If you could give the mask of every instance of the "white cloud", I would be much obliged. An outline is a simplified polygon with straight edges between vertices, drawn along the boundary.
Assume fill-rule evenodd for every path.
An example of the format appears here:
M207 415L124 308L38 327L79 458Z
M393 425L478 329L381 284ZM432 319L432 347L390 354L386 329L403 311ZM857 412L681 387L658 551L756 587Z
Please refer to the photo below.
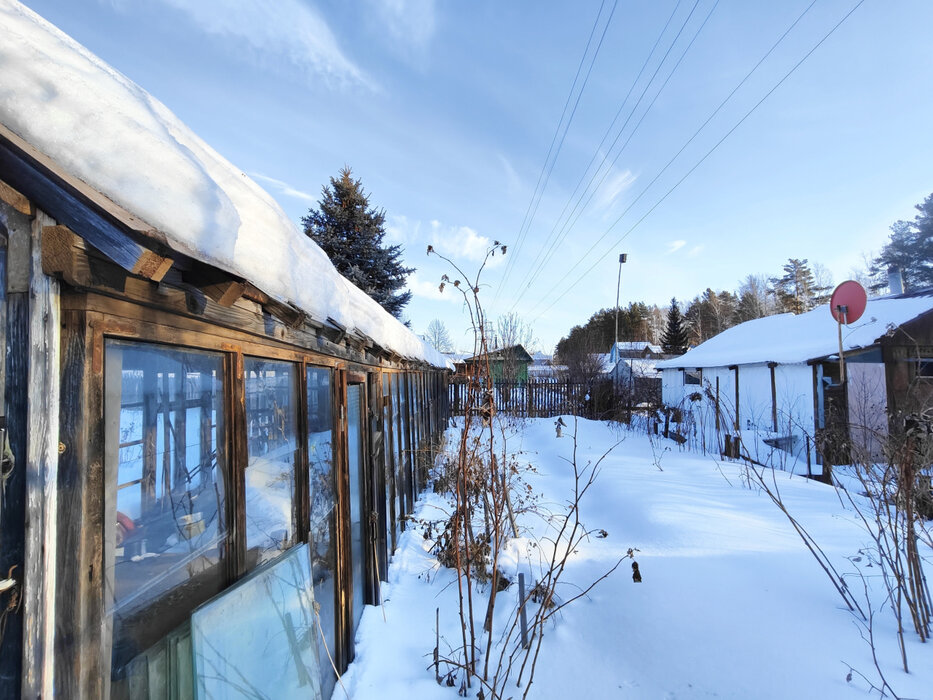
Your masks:
M668 254L671 254L681 249L686 245L686 241L682 240L674 240L676 241L671 241L666 244Z
M421 279L416 271L409 275L406 282L408 289L412 292L413 296L425 299L455 302L462 302L462 295L457 291L451 287L442 292L440 290L440 281L435 282L425 279Z
M597 200L597 206L601 208L607 208L613 205L619 196L631 187L637 177L629 170L625 170L612 173L608 176L600 188Z
M482 262L493 243L488 237L480 235L474 230L466 226L445 227L437 221L431 221L432 245L441 253L457 262L464 260L475 262ZM498 255L489 259L488 266L493 267L498 265L504 260L504 256Z
M407 59L423 58L435 33L436 27L436 0L370 0L369 7L374 14L375 24L389 41L392 48L396 53Z
M421 221L411 222L405 215L393 215L388 218L385 226L386 236L386 242L392 245L401 244L407 246L411 246L418 243L421 238L420 232L421 226Z
M703 245L699 245L692 248L688 253L688 257L696 257L703 251L704 247Z
M297 0L276 0L272 2L259 2L255 0L161 0L184 13L206 33L230 39L251 50L253 59L266 66L271 59L283 61L304 73L323 77L328 81L339 86L356 84L372 88L367 77L342 51L335 36L327 23L315 9Z
M258 173L252 172L250 177L263 183L269 184L277 191L283 194L283 195L315 203L319 200L315 195L296 189L287 183Z

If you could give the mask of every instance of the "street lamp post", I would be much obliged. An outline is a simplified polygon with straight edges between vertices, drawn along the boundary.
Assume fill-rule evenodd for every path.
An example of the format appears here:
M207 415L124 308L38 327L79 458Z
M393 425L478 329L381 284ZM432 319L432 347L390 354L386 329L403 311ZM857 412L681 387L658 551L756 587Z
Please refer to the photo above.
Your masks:
M621 280L622 264L627 261L627 254L621 253L619 256L619 269L617 285L616 311L615 318L615 343L614 348L616 355L616 361L618 361L619 323L619 300Z

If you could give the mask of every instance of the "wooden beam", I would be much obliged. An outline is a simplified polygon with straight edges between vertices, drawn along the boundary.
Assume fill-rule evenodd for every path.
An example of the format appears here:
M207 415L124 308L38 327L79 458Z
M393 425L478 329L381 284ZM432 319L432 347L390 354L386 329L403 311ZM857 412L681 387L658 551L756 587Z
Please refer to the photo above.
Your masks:
M68 227L60 225L48 225L42 227L42 256L41 263L43 272L47 275L57 277L78 288L89 288L101 285L123 292L125 288L127 271L106 258L90 247Z
M30 200L8 184L0 180L0 200L8 204L21 213L27 216L31 217L35 215L35 210Z
M202 292L209 298L219 305L225 308L231 307L244 293L246 287L245 283L234 281L233 280L200 287Z
M159 282L174 262L138 243L130 233L164 243L163 236L86 184L65 172L53 161L0 124L0 171L9 185L15 188L58 222L67 226L125 270Z

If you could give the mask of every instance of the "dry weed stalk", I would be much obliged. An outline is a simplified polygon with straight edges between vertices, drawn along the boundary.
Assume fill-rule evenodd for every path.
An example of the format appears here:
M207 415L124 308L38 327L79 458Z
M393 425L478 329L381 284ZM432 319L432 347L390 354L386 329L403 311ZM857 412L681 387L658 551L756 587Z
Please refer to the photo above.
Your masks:
M525 684L525 697L532 682L546 622L569 603L587 594L597 583L611 574L623 559L585 589L562 603L554 592L575 549L589 534L579 519L580 501L594 482L605 454L595 464L579 467L576 457L577 443L574 430L574 456L569 462L574 470L574 492L566 512L552 517L557 533L549 542L551 551L537 584L531 587L539 602L530 623L531 644L523 645L517 634L522 608L530 608L531 596L510 612L508 625L496 639L494 625L498 593L510 584L499 573L499 558L509 540L519 534L515 513L536 508L537 497L523 480L516 459L508 454L506 426L495 414L495 397L486 330L488 326L480 295L480 275L492 256L505 253L507 248L496 241L472 279L451 260L428 247L428 253L442 258L460 277L455 280L444 274L440 289L452 287L461 293L474 331L474 357L480 360L470 364L456 455L447 464L438 479L452 488L452 514L444 525L437 542L438 559L457 571L461 647L445 657L435 648L432 662L437 680L456 686L455 671L462 672L459 691L464 697L475 684L479 684L479 698L501 698L518 663L518 685ZM487 585L488 594L482 632L474 622L474 583ZM477 664L478 640L485 633L482 668ZM452 670L441 674L440 663Z

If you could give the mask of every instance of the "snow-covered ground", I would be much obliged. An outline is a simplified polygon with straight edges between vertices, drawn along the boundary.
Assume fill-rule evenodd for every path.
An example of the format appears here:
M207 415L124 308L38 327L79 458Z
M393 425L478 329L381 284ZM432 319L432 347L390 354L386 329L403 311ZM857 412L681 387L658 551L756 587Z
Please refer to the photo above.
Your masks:
M868 643L863 640L855 619L784 516L764 493L747 485L742 465L683 452L671 441L650 442L646 435L618 431L598 422L578 421L578 460L595 461L619 439L623 440L603 463L596 487L585 498L581 516L589 529L605 528L609 536L591 539L578 547L559 593L567 599L608 570L632 546L644 580L634 584L628 560L584 598L572 603L548 624L530 695L535 698L863 698L870 689L859 672L880 686ZM435 637L435 608L440 607L441 655L460 645L455 573L439 566L417 524L406 531L390 567L383 609L367 606L358 634L356 658L332 697L360 700L456 698L457 687L438 686L430 663ZM861 571L874 591L876 649L886 678L901 698L933 698L933 645L919 643L910 628L907 633L910 675L901 671L893 618L887 608L881 609L880 583L866 557L853 561L871 541L831 487L778 471L777 478L785 503L862 598ZM571 472L566 460L573 448L573 419L564 417L569 426L557 439L552 420L529 421L514 428L509 447L536 467L531 483L544 494L543 505L565 502L571 493ZM498 636L517 605L515 584L499 595L495 630ZM446 505L441 496L423 493L415 516L437 519ZM521 524L543 536L543 521L527 515ZM477 629L481 628L487 594L482 592L476 605ZM521 697L525 689L512 686L505 696ZM928 575L931 551L924 544Z

